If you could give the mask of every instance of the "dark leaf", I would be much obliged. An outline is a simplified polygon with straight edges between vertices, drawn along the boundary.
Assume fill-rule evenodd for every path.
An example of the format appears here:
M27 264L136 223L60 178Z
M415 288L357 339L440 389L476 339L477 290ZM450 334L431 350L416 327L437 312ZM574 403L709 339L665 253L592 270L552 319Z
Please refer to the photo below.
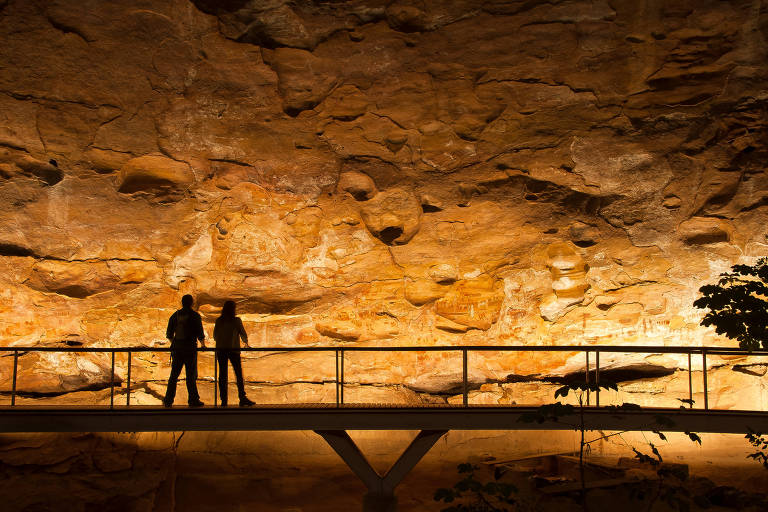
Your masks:
M700 437L697 433L691 432L687 432L686 430L685 434L689 437L691 441L696 442L700 445L701 445L702 441Z
M632 447L633 452L635 453L635 457L641 462L650 464L654 466L658 465L660 463L656 459L648 455L637 450L636 448Z
M658 450L653 443L649 443L649 444L654 455L655 455L659 462L663 462L663 460Z
M565 385L555 391L554 396L556 399L562 396L564 399L572 389L569 385Z

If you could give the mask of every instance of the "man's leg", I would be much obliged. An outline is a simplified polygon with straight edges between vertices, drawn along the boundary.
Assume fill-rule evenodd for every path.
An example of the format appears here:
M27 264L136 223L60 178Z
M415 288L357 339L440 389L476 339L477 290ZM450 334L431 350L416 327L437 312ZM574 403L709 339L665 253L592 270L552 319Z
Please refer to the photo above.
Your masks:
M199 402L199 395L196 382L197 378L197 353L194 349L189 351L185 351L184 363L186 368L186 384L188 392L188 403L191 404Z
M218 367L218 381L220 397L222 406L226 406L228 401L228 382L227 351L216 351L216 355Z
M184 364L184 358L176 351L171 351L171 369L166 392L165 397L163 401L164 405L169 406L172 404L175 398L178 378L181 372L182 367Z

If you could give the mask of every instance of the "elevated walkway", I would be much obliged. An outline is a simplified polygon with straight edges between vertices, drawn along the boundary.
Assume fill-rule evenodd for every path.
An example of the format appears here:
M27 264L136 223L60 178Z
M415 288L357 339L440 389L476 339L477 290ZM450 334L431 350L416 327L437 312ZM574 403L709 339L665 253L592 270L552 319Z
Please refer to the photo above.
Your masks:
M300 407L294 405L241 408L204 407L200 408L179 407L168 409L161 406L114 406L64 407L18 406L0 408L0 432L115 432L312 430L322 437L366 486L369 492L363 497L363 512L397 512L395 488L438 440L450 430L574 430L582 420L581 414L574 414L540 422L521 422L524 416L536 413L539 407L509 406L443 406L413 407L361 404L305 404ZM586 407L583 412L584 427L589 430L658 430L684 432L746 433L751 430L768 433L768 412L756 411L706 410L651 408L620 412L607 407ZM382 476L374 469L348 434L347 430L419 430L418 434L388 471Z
M131 374L133 354L145 352L169 352L168 348L131 347L127 348L0 347L0 352L12 353L13 363L9 405L0 407L0 432L104 432L312 430L322 437L369 489L363 503L363 512L394 512L397 508L395 487L441 437L450 430L576 430L583 424L584 430L623 431L708 432L727 433L768 432L768 411L710 409L706 356L768 356L768 351L745 352L733 347L574 346L534 347L530 346L433 346L423 347L262 347L243 349L244 352L297 352L324 352L335 361L335 403L311 404L258 405L248 408L216 408L217 396L214 390L214 406L199 408L130 405L132 385ZM470 352L571 352L584 354L583 380L596 386L601 380L600 355L607 353L675 354L687 356L688 398L689 408L663 408L621 409L600 406L599 386L593 394L585 393L586 406L570 415L525 422L520 419L537 414L538 406L506 405L490 406L471 403L469 378ZM354 352L453 352L461 355L461 403L425 405L344 403L345 361ZM111 356L110 406L38 406L17 404L16 398L25 394L24 390L17 390L18 359L31 352L102 352ZM419 432L408 447L385 475L376 473L348 434L347 430L415 430ZM693 357L699 358L703 404L693 409ZM118 383L115 377L116 353L126 357L126 380ZM124 390L125 405L117 404L115 388ZM215 391L219 372L214 358L213 386ZM763 404L755 404L756 409L765 408Z

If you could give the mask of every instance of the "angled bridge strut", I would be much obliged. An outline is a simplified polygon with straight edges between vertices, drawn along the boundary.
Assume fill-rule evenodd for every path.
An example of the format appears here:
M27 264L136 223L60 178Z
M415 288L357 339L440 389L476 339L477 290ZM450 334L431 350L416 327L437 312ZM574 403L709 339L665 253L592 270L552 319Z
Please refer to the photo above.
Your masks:
M356 475L361 479L368 489L368 494L364 497L363 512L394 512L397 508L397 501L394 492L395 488L438 440L448 432L444 430L421 430L384 476L380 476L373 468L346 431L342 430L322 430L317 432L345 462Z

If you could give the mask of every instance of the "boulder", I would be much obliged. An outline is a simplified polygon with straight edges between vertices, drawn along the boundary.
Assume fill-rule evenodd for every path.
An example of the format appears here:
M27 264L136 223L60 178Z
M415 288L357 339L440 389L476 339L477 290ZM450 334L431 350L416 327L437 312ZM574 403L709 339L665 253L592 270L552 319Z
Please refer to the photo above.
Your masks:
M422 279L410 280L406 281L405 290L405 297L410 303L416 306L420 306L436 300L448 293L449 287L430 280Z
M379 193L370 200L360 205L360 213L363 221L372 235L388 245L400 245L407 244L419 230L422 210L418 198L410 192L401 188L394 188Z
M331 63L320 58L307 51L294 48L277 48L269 61L278 76L278 90L283 102L283 110L290 116L297 116L300 112L313 109L322 102L336 85L338 81Z
M338 184L338 189L348 193L354 197L358 201L365 201L370 199L377 194L377 190L375 184L369 176L361 172L353 171L349 171L341 174Z

